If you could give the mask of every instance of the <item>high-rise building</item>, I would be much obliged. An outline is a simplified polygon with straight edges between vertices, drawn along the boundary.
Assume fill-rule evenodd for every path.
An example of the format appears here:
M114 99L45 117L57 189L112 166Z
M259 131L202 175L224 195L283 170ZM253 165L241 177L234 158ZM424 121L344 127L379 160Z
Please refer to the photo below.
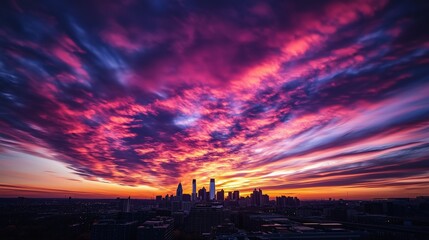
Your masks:
M182 201L185 202L190 202L191 200L191 195L189 194L183 194L182 197Z
M156 203L158 206L159 207L163 206L162 205L162 197L163 196L159 195L157 196L156 197Z
M206 197L206 190L204 186L203 188L198 191L198 196L201 201L203 201L207 200Z
M192 201L196 201L197 196L196 189L196 179L193 179L192 182Z
M214 200L215 198L216 191L215 188L215 179L211 178L213 179L210 179L210 200Z
M296 196L295 198L288 196L283 196L279 197L276 197L276 206L280 208L283 208L289 206L298 206L300 205L300 201Z
M233 192L233 200L239 200L239 191L237 190Z
M261 202L261 206L265 206L269 204L269 195L265 194L263 196L262 194Z
M255 188L252 194L251 195L251 205L254 206L261 206L262 198L262 191L260 188L259 191Z
M129 195L128 199L123 199L122 202L122 212L130 212L130 197Z
M179 183L176 191L176 195L178 200L180 201L182 200L183 190L181 183Z
M224 201L224 191L222 188L222 190L217 192L217 198L216 196L217 201Z
M227 200L232 200L233 198L233 193L230 191L229 190Z

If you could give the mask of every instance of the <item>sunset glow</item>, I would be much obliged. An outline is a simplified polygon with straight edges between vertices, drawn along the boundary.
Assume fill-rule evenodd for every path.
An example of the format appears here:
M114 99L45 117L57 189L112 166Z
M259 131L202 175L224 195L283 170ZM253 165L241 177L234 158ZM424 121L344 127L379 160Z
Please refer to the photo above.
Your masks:
M412 1L367 0L346 2L336 1L258 1L125 1L121 6L105 1L69 1L47 1L43 4L17 0L0 3L0 196L113 198L127 196L146 198L173 193L180 181L186 193L190 193L192 179L197 179L198 188L208 187L210 178L216 178L216 189L228 191L239 190L245 195L256 187L273 196L286 194L304 199L337 198L361 199L393 196L412 197L429 194L429 62L428 9Z

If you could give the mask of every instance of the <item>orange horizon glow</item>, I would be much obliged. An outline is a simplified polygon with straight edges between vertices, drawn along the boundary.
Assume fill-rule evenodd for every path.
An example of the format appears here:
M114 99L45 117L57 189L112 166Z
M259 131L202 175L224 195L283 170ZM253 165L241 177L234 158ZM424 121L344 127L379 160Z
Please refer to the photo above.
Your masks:
M192 179L197 179L197 188L208 187L210 178L216 178L217 189L228 191L239 190L244 197L257 188L273 197L284 195L308 199L364 199L429 195L429 46L419 4L380 0L360 0L351 2L322 1L309 4L298 1L250 2L240 7L223 3L209 4L197 2L143 3L132 1L119 5L93 3L82 6L78 3L65 3L23 6L18 0L5 3L6 15L1 17L0 36L2 40L0 55L0 197L55 197L114 198L118 197L149 198L159 195L174 194L178 183L182 182L185 192L190 193Z

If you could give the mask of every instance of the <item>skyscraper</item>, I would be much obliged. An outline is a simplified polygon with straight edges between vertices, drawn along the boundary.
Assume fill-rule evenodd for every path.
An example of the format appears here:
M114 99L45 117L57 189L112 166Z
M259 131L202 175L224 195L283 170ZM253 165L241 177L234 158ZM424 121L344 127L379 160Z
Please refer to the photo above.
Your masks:
M196 189L196 179L193 179L192 182L192 201L196 201L197 196Z
M179 183L176 191L176 195L178 199L178 200L182 200L183 191L181 183Z
M216 200L219 201L224 201L224 191L222 188L222 190L217 192L217 196Z
M239 200L239 191L237 190L233 192L233 200Z
M201 201L203 201L207 200L206 197L206 190L204 186L203 188L198 191L198 196Z
M259 191L255 188L252 194L251 195L251 205L254 206L261 206L263 201L262 200L263 196L262 191L260 188Z
M125 212L130 212L130 197L129 195L128 199L126 199L122 200L122 211Z
M213 179L210 179L210 200L214 200L215 198L216 191L215 190L215 179L211 178Z

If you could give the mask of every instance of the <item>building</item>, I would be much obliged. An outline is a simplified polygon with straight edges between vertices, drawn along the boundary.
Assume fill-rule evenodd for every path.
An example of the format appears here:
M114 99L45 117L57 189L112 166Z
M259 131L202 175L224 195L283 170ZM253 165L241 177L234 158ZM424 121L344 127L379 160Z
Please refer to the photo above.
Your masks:
M217 196L216 197L217 201L224 201L224 191L222 188L222 190L217 192Z
M188 201L184 201L182 204L182 210L188 213L189 213L190 210L193 204L193 202Z
M182 201L174 200L171 203L171 211L174 212L181 211L182 209Z
M204 186L203 188L198 191L198 197L201 201L205 201L206 199L206 190Z
M196 201L197 197L196 188L196 179L193 179L192 182L192 201Z
M169 240L173 239L173 235L174 223L173 218L169 217L159 217L159 216L144 222L143 225L138 227L137 230L137 240Z
M121 211L124 212L130 212L130 207L131 209L130 202L130 197L126 198L128 199L121 199Z
M233 198L231 199L236 200L238 201L240 197L239 196L239 191L237 190L233 192Z
M263 196L262 194L261 202L261 206L265 206L269 205L269 200L270 202L269 197L269 195L265 194Z
M262 191L260 188L259 191L255 188L252 194L251 195L251 205L254 206L261 206L262 198Z
M122 222L118 222L112 219L113 220L104 220L97 223L93 224L91 231L91 239L96 240L122 240L135 239L136 233L137 221Z
M233 198L233 194L230 190L228 193L227 200L232 200Z
M278 208L282 208L294 206L298 206L300 205L300 201L296 196L295 198L288 196L289 197L283 196L279 196L281 197L276 197L276 205Z
M179 183L176 191L176 196L178 201L181 201L182 199L183 193L183 189L181 183Z
M183 194L182 197L182 201L185 202L190 202L191 200L191 195L189 194Z
M171 201L173 197L172 195L171 197L167 194L164 199L164 202L163 207L168 208L172 207L171 206Z
M210 200L215 200L215 196L216 192L215 187L215 179L211 178L213 179L210 179Z
M189 215L185 222L185 228L187 232L200 234L203 233L210 233L213 227L223 223L228 216L227 212L224 210L222 205L218 205L211 203L207 204L197 204L191 208Z

